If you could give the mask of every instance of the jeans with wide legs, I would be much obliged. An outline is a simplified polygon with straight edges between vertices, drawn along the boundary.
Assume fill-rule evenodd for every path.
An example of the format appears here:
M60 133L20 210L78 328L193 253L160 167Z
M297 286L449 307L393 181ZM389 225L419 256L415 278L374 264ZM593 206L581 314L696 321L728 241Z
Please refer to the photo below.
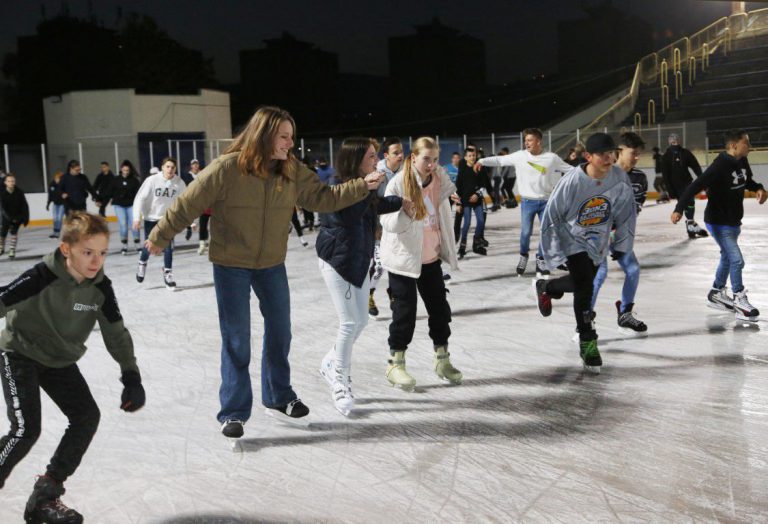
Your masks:
M291 339L290 300L287 276L284 264L262 269L248 269L213 264L213 271L222 340L221 357L221 385L219 394L221 409L216 418L221 422L234 419L246 422L251 416L253 400L249 367L251 355L251 327L250 294L252 288L258 300L260 311L264 320L261 375L262 391L262 404L269 408L283 407L298 397L290 385L290 366L288 361Z
M738 244L738 238L741 230L740 226L732 226L706 223L706 227L714 238L720 248L720 260L717 268L713 285L714 288L721 289L725 287L728 277L730 276L732 292L737 293L743 291L744 287L742 279L742 271L745 265L744 259Z
M548 200L536 200L521 198L521 224L520 247L520 255L527 256L529 252L530 240L533 229L534 218L537 216L541 225L542 216ZM540 242L537 252L539 256L543 256Z
M466 244L469 229L471 225L471 218L473 211L477 222L474 235L474 239L482 238L484 234L485 217L483 211L483 207L480 203L476 205L467 205L463 206L463 224L461 232L461 243Z
M633 304L639 284L640 272L640 268L639 263L633 251L630 251L617 260L625 275L621 296L621 313L626 312L626 308L629 304ZM608 260L606 257L598 268L593 284L592 302L591 303L593 311L601 287L606 279L608 270Z
M340 276L332 266L323 260L319 258L319 268L330 294L339 319L339 324L335 344L335 364L337 368L346 369L351 368L351 357L353 346L368 322L368 303L369 289L365 281L362 287L358 288Z

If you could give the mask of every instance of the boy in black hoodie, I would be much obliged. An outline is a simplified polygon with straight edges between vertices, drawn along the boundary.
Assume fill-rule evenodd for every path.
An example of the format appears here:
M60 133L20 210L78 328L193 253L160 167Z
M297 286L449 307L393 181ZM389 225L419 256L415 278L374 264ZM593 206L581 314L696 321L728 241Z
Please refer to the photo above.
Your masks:
M123 386L120 408L128 412L136 411L145 404L145 394L134 354L131 336L124 325L110 280L104 275L103 266L109 239L109 230L105 218L82 212L74 212L65 218L60 247L7 286L0 288L0 317L6 317L6 327L0 336L0 375L11 431L0 439L0 489L13 468L30 450L41 433L41 388L68 417L69 424L43 476L38 477L25 509L25 522L51 522L82 523L82 515L62 503L60 498L65 492L63 482L75 472L97 429L100 413L87 384L76 363L86 351L85 343L97 320L107 349L121 367Z
M5 187L0 193L0 205L2 209L2 224L0 227L0 255L4 254L6 238L10 231L11 236L8 254L9 259L14 259L18 240L18 231L21 226L27 226L29 221L29 207L23 191L16 187L16 178L12 173L8 173L4 180Z
M725 133L726 150L717 156L701 177L697 178L680 196L671 218L673 223L678 223L686 207L701 190L706 189L708 198L705 214L705 224L720 248L720 261L716 271L714 283L708 295L708 305L712 308L735 312L737 319L757 322L760 311L749 303L742 280L742 270L744 266L744 260L738 244L744 210L743 203L745 190L754 191L759 203L763 204L768 198L768 194L760 183L755 182L747 158L750 148L749 135L743 130L736 130ZM734 297L729 296L725 287L729 276Z

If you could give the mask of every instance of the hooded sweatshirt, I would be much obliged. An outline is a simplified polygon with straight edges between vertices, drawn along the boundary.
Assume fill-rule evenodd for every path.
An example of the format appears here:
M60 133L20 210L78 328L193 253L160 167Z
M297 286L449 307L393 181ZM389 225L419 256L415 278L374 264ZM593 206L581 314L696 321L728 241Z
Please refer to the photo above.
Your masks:
M166 211L176 199L183 193L187 186L177 174L169 180L165 178L162 172L149 176L144 182L139 190L134 201L133 206L134 221L143 219L147 221L157 222L162 218Z
M553 269L565 262L567 257L585 251L597 267L607 256L611 229L615 227L614 251L625 253L632 251L636 219L636 207L633 189L626 172L613 164L604 178L597 180L586 174L585 164L574 169L557 185L546 206L541 225L544 256L549 267Z
M124 324L110 280L104 274L103 269L92 279L86 279L79 284L67 271L65 258L57 248L32 268L23 273L7 286L0 287L0 317L6 317L6 326L0 337L0 350L18 353L51 368L62 368L75 363L82 357L86 350L85 342L98 321L106 348L123 371L129 370L138 371L131 337Z
M547 200L554 189L564 175L574 168L552 152L543 152L536 156L525 150L521 150L508 155L486 157L477 161L484 167L496 167L513 166L516 172L518 191L523 198L533 200Z

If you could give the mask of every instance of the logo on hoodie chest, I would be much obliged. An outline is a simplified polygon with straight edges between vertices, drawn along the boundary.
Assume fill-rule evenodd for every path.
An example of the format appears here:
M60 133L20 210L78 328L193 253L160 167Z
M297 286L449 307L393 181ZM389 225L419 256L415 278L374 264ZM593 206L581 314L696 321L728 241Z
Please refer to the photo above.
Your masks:
M93 305L87 304L75 303L73 309L75 311L82 311L86 312L91 311L98 311L99 307L97 304L91 304Z
M609 220L611 212L611 202L603 195L592 197L584 202L580 205L577 217L577 222L580 226L585 228L598 226L605 223Z
M176 188L156 188L154 192L156 197L160 197L173 198L176 196L177 192Z

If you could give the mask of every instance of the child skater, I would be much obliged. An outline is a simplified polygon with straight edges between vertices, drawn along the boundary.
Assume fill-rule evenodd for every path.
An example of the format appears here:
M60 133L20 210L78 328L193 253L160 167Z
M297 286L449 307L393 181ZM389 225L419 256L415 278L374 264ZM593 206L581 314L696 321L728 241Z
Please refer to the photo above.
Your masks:
M597 345L597 334L593 323L591 302L594 280L598 267L608 254L611 230L615 225L615 237L611 256L620 261L626 253L632 252L636 217L633 190L626 173L614 164L614 152L618 149L610 135L597 132L586 141L586 162L569 172L555 188L547 203L542 221L542 242L544 258L549 268L555 268L567 261L568 275L552 280L534 280L540 314L550 316L552 307L551 300L561 298L566 291L574 293L573 303L580 343L580 355L586 370L599 374L602 361Z
M24 193L21 189L16 187L16 178L12 173L8 173L4 180L5 187L0 193L0 204L2 212L2 226L0 226L0 256L5 250L6 237L10 231L11 235L8 255L9 259L14 259L18 240L18 231L21 226L27 226L29 221L29 207Z
M441 268L441 261L445 261L455 270L458 266L455 240L451 228L451 215L449 199L456 189L444 169L438 167L439 147L433 138L422 137L415 141L402 171L391 180L387 187L386 196L395 195L413 204L404 204L399 212L381 216L383 232L381 243L382 266L388 271L393 300L393 317L389 330L390 357L386 377L393 386L408 390L415 388L416 381L406 370L405 353L413 337L417 308L417 291L424 302L428 313L429 335L434 345L434 369L439 378L460 385L463 374L451 364L448 349L451 315Z
M322 215L321 226L315 245L319 260L319 267L339 317L339 326L334 347L323 358L320 371L329 384L336 409L347 417L354 406L354 398L351 388L350 372L352 347L368 322L369 275L368 271L374 252L375 234L378 224L378 215L398 211L401 207L402 198L395 196L379 198L375 191L371 191L366 199L338 211ZM331 180L331 186L375 173L377 160L375 142L369 138L356 137L343 140L336 163L336 174ZM381 181L385 181L385 173L379 172Z
M120 366L123 386L120 408L130 413L139 409L145 404L145 395L136 361L131 337L124 325L111 283L102 270L109 242L109 228L103 217L75 210L64 220L60 246L6 287L0 288L0 316L6 317L6 326L0 338L0 364L4 368L0 375L11 429L0 441L0 489L16 464L30 451L42 431L40 389L44 391L67 417L69 424L43 476L38 477L25 509L24 518L26 522L79 524L83 522L82 515L62 503L60 498L65 492L63 484L76 470L97 429L100 413L87 384L76 363L86 351L85 342L97 321L107 349Z
M169 157L162 160L161 172L148 177L142 184L133 203L133 229L138 229L141 223L142 217L144 221L145 237L147 237L170 206L182 193L186 189L186 185L176 173L177 164L175 159ZM173 251L173 241L164 248L164 260L163 277L167 289L176 290L176 285L172 273ZM150 253L145 247L141 249L136 276L137 282L143 282Z

